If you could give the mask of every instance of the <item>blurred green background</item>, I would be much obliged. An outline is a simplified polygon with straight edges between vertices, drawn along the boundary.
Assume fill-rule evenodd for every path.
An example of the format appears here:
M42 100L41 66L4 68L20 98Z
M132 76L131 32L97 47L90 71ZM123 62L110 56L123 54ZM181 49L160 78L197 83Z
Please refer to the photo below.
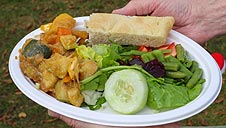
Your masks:
M8 67L8 61L10 54L12 50L19 40L29 33L37 28L42 24L50 22L58 15L64 12L69 14L74 17L87 16L94 12L110 12L114 9L122 7L129 1L127 0L63 0L38 0L1 0L0 4L0 62L1 67L0 69L0 128L41 128L67 128L68 126L63 122L55 118L49 117L47 113L47 109L37 104L28 98L19 91L12 81L9 74ZM225 110L226 102L226 88L225 81L226 75L223 73L223 83L221 92L219 96L212 105L202 112L181 122L182 125L193 126L219 126L226 125L226 108ZM208 43L205 47L208 51L213 52L221 52L226 58L225 48L226 50L226 34L225 36L221 36L208 41Z

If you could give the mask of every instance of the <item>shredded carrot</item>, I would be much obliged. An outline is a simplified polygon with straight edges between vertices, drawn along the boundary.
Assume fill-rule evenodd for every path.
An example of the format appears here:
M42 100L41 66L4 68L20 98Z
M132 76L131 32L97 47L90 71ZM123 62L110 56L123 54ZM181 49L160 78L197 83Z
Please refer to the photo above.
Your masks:
M63 82L66 83L70 82L71 80L70 76L68 75L67 75L63 78Z

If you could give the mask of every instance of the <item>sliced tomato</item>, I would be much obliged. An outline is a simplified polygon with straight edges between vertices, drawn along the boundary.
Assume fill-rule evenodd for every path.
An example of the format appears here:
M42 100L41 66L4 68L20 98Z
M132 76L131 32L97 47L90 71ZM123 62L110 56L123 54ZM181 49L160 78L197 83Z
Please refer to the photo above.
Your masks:
M177 52L176 54L176 46L174 42L169 45L168 49L171 49L171 51L170 55L175 56L176 56Z
M160 50L163 50L168 49L169 45L168 43L167 45L163 45L157 48Z
M152 50L151 47L149 47L142 45L143 46L139 46L138 50L144 52L148 52Z
M174 42L171 43L166 45L161 46L157 49L162 50L170 49L172 51L169 53L163 54L166 56L170 55L175 56L176 56L176 46Z

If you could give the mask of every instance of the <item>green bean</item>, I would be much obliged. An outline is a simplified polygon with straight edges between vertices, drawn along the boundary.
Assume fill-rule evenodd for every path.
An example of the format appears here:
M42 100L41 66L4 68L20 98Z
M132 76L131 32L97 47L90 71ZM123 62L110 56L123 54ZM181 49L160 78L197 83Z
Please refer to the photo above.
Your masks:
M202 75L202 69L198 68L197 68L192 76L188 81L186 85L186 87L191 88L193 88L196 83L198 83L198 82L200 79Z
M160 51L164 54L171 53L172 50L170 49L161 49Z
M152 52L155 57L156 58L161 62L165 62L165 58L163 52L160 51L162 50L156 50L152 51Z
M186 74L182 72L178 71L174 72L167 71L166 74L167 77L174 78L185 78L186 76Z
M179 71L180 71L186 74L185 80L186 82L189 78L190 80L190 76L191 77L193 73L186 68L181 62L172 56L167 56L166 58L168 62L172 62L177 63L180 67L179 66Z
M123 56L138 55L141 55L147 53L145 52L144 52L136 50L132 50L130 51L121 53L120 55Z
M196 61L192 61L192 63L190 71L193 72L198 68L198 63Z
M142 55L141 56L141 57L144 62L145 63L150 61L154 59L155 59L155 58L152 52L148 52Z
M181 44L177 44L176 47L177 58L180 62L184 62L185 58L184 60L184 49Z
M162 62L165 68L165 70L170 71L178 71L179 67L179 64L170 62Z
M175 80L173 78L165 77L164 80L164 82L168 83L173 84Z
M176 85L182 86L186 86L185 85L184 79L179 79L176 81Z
M187 59L185 59L183 63L184 66L188 68L190 68L192 65L192 61L191 61Z
M198 84L203 84L206 80L202 78L198 81Z

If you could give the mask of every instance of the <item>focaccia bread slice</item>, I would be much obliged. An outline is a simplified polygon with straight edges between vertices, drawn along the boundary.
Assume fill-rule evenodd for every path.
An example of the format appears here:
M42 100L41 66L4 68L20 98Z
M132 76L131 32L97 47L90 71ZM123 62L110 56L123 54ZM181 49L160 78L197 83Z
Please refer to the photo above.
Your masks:
M89 40L90 44L111 43L111 41L125 45L136 45L138 46L143 45L147 46L156 47L160 46L166 43L166 40L171 29L172 29L174 22L174 18L170 16L163 17L145 16L127 16L115 14L105 13L94 13L90 15L90 19L87 23L87 30L89 34Z

